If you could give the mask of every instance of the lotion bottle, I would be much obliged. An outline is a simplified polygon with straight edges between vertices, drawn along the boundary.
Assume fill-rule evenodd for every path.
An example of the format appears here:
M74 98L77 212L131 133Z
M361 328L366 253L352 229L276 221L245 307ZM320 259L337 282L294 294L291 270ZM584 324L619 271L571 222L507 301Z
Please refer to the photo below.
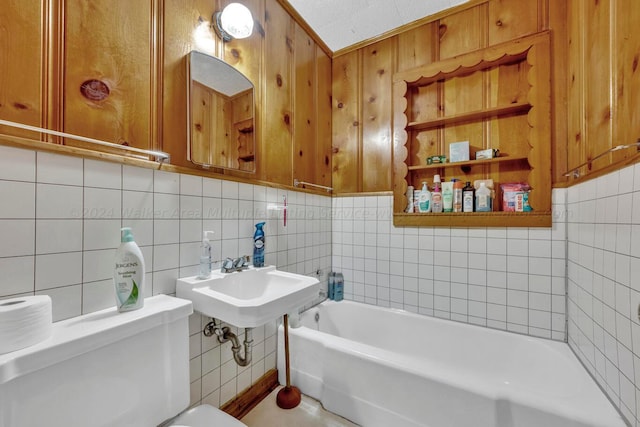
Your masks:
M453 212L453 182L442 182L442 188L443 210L445 212Z
M429 191L426 181L422 181L422 188L419 197L419 203L418 205L420 213L427 213L431 211L431 194Z
M119 312L135 310L143 307L144 303L145 269L145 264L141 250L135 242L130 227L125 227L121 229L121 243L116 253L114 275L114 282L117 308Z
M441 186L441 180L440 175L436 174L434 177L434 185L433 190L431 196L432 200L431 201L431 209L433 213L441 213L443 210L443 205L442 194L440 184Z

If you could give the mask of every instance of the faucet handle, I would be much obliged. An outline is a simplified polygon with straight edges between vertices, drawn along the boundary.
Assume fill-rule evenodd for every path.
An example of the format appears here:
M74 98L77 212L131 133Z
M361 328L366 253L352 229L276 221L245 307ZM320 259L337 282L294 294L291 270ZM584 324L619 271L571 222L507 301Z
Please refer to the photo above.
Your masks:
M227 272L231 271L234 267L234 260L228 257L223 261L222 266L222 272Z

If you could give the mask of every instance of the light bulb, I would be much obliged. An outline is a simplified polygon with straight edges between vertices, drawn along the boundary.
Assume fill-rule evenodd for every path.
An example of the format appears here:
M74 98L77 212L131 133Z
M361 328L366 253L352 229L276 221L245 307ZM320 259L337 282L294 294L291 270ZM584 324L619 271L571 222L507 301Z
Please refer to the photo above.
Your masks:
M225 31L234 38L239 39L245 38L251 35L253 28L253 18L248 8L242 4L236 3L231 3L225 7L220 16L220 22L223 30Z

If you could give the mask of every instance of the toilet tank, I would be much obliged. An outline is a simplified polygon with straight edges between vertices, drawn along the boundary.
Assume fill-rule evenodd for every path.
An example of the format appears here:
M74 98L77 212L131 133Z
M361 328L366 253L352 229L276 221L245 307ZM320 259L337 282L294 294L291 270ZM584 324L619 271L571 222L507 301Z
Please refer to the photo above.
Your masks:
M163 295L146 298L144 308L120 314L113 308L54 323L52 338L33 346L0 356L0 427L84 427L117 426L154 427L186 408L190 402L189 369L188 317L192 312L191 302Z

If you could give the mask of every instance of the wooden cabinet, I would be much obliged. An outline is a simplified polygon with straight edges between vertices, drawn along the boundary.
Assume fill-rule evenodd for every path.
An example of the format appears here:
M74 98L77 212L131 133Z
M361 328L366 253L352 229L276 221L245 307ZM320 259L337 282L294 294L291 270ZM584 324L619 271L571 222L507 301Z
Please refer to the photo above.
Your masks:
M548 31L536 34L394 74L394 225L461 226L551 226L551 155L550 44ZM409 184L419 189L423 180L432 185L434 174L439 174L444 182L456 177L464 182L492 178L497 189L493 213L404 213L407 205L406 191ZM533 212L501 212L499 184L527 181L532 189L529 199ZM489 148L500 150L500 157L490 159L429 165L426 158L437 155L445 155L449 159L449 144L460 141L469 141L471 160L476 151Z

